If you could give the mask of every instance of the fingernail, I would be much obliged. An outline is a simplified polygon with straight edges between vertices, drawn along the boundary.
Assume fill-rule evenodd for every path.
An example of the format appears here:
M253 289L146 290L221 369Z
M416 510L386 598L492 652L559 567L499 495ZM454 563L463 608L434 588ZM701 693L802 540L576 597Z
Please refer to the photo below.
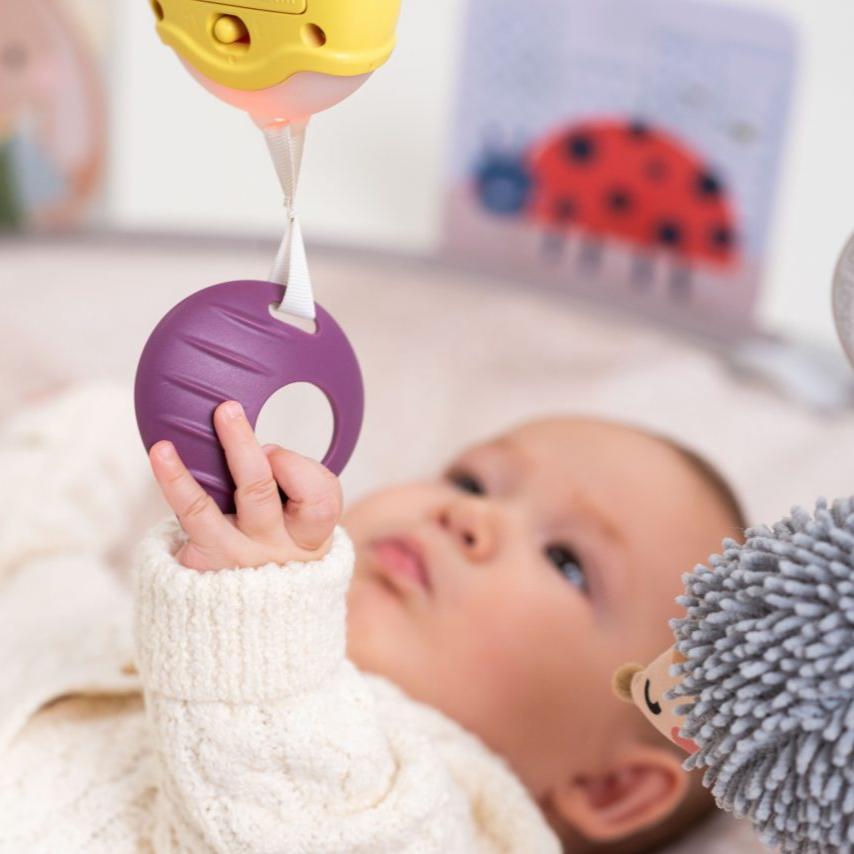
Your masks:
M274 444L267 444L262 446L262 448L265 454L271 453L277 450L278 446Z
M243 407L237 402L231 402L225 405L225 413L227 418L231 420L239 420L243 415Z

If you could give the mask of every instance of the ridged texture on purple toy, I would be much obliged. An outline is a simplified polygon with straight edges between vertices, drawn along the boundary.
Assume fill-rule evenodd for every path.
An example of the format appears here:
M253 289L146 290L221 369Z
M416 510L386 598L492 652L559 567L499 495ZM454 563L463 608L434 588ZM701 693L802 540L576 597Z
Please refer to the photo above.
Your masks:
M674 696L693 697L682 733L701 747L686 763L686 768L706 768L704 781L722 808L751 820L765 842L787 852L841 853L854 851L854 498L833 503L818 502L814 516L799 508L772 529L760 527L749 530L744 546L727 540L722 554L685 577L686 595L680 599L688 616L672 622L678 648L688 660L678 667L683 679Z

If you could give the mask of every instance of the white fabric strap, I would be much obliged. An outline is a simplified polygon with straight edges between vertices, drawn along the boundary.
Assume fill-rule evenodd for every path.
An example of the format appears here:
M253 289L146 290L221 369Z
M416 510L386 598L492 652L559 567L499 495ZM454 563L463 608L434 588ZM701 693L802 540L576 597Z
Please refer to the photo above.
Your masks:
M286 228L270 276L270 280L287 286L285 297L279 307L281 311L309 320L316 320L316 313L313 289L302 232L295 208L295 202L304 148L306 124L273 124L263 130L283 192L287 218Z

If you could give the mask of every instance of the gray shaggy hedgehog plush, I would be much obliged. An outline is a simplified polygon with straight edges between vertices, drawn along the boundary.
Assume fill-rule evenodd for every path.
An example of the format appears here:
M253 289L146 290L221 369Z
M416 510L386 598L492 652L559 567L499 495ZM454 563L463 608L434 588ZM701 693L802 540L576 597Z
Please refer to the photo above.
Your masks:
M748 530L745 544L725 541L723 553L684 577L686 593L679 600L688 614L672 623L677 645L646 668L628 664L614 677L618 694L637 703L658 729L692 753L684 767L705 769L704 781L721 808L752 821L763 841L787 853L843 854L854 851L854 498L833 503L819 502L813 517L801 508L772 528L758 527Z

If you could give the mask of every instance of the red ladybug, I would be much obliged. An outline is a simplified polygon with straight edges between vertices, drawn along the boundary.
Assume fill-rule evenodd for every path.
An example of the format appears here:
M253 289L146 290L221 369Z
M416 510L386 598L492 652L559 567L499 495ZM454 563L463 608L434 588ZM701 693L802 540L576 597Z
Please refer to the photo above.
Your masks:
M485 160L476 174L477 192L484 206L495 213L521 215L539 224L547 233L546 249L559 252L568 233L576 229L586 235L581 259L595 263L601 254L603 238L616 239L640 248L635 273L651 275L651 250L664 253L673 260L673 284L688 284L690 266L704 265L721 270L738 265L739 251L733 212L722 179L698 156L671 135L640 122L605 120L581 123L558 131L535 144L512 170L505 153L500 164Z

